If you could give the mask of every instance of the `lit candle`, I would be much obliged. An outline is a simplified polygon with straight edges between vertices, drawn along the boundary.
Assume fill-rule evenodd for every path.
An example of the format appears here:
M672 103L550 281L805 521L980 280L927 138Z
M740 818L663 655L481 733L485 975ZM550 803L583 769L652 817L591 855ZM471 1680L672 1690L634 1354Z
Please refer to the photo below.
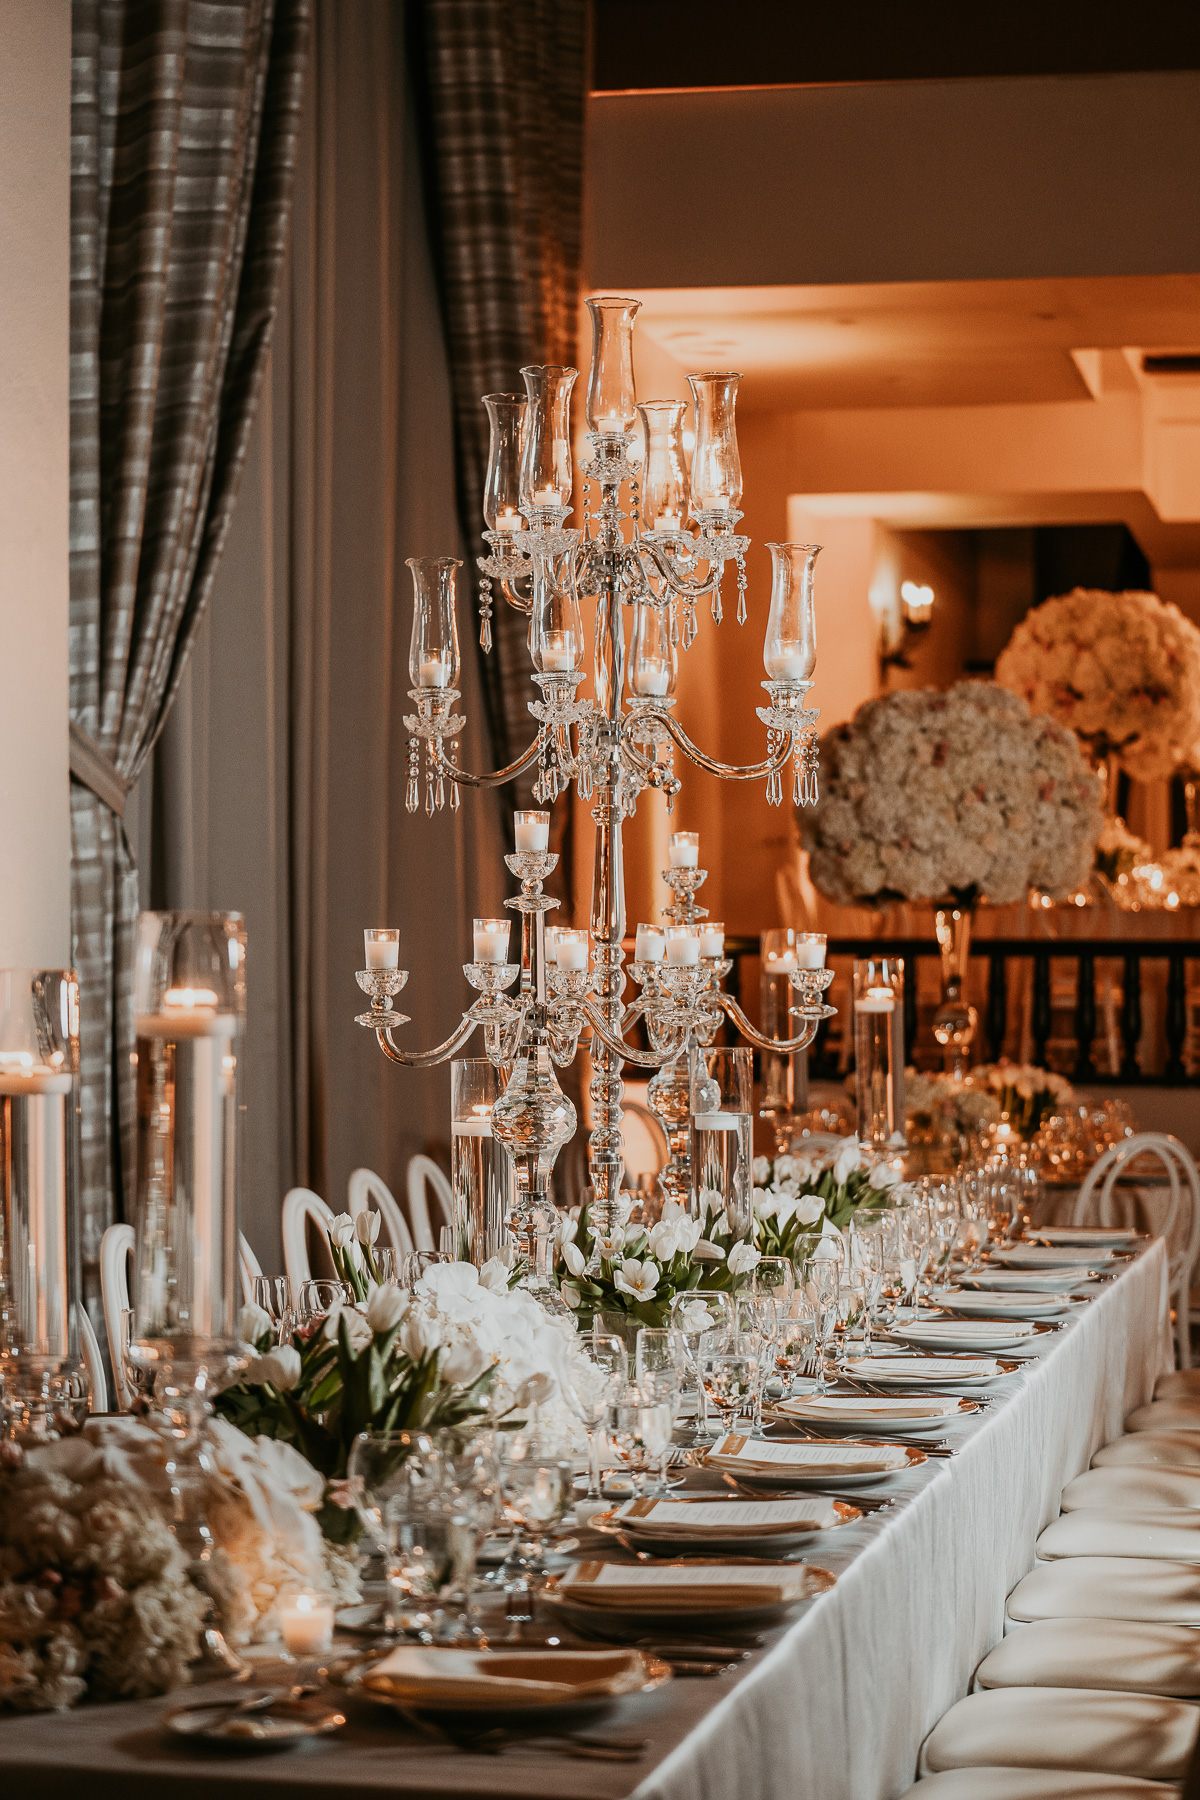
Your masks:
M895 998L892 988L876 987L867 990L865 994L855 997L854 1004L856 1010L870 1014L892 1013L895 1007Z
M366 928L364 932L365 954L365 968L370 969L398 969L399 941L399 931L395 928Z
M825 934L811 933L798 934L795 955L795 966L806 968L824 968L826 960L827 939Z
M556 963L557 957L557 946L562 928L547 926L544 931L545 958L547 963L552 965Z
M45 1063L30 1051L0 1052L0 1096L14 1097L69 1093L72 1085L72 1073L63 1067L64 1059L62 1052L54 1052L55 1062Z
M450 683L450 661L448 657L431 654L422 657L419 666L418 685L423 688L446 688Z
M278 1604L279 1629L287 1652L293 1656L323 1655L331 1648L334 1622L334 1608L331 1600L311 1590L303 1590L280 1597Z
M548 845L550 815L548 811L518 811L514 813L516 852L546 852Z
M797 959L795 950L789 946L780 951L768 951L766 959L767 964L776 969L789 969L797 966Z
M560 494L557 489L547 487L532 491L531 501L533 508L557 508L562 504Z
M663 960L665 952L665 937L661 930L651 924L639 924L636 933L635 959L639 962L648 963L657 963Z
M557 966L560 970L586 970L588 965L588 939L586 931L560 929L556 948Z
M700 936L694 928L686 927L669 928L666 937L666 961L670 966L692 966L698 963L700 955Z
M806 679L809 672L807 667L808 659L804 653L798 650L780 649L769 654L768 662L771 678L780 681L797 681Z
M505 508L503 512L497 516L494 530L499 533L516 533L522 529L522 522L520 514L511 508Z
M724 950L724 924L719 922L707 921L700 924L700 955L705 958L713 959L722 958Z
M547 673L573 671L576 665L575 651L572 640L572 634L566 631L551 631L546 634L542 648L543 671Z
M510 921L501 919L474 919L473 924L473 937L474 959L476 963L491 963L502 964L507 961L510 932Z
M665 658L649 656L639 659L634 669L634 689L639 696L654 697L666 695L669 686L670 672Z
M671 868L696 868L698 864L698 832L676 832L669 837L669 860Z
M469 1118L453 1120L451 1126L452 1136L486 1138L492 1138L491 1107L485 1104L478 1103L471 1106Z
M680 527L680 515L673 508L663 508L657 516L654 528L660 531L677 531Z
M612 437L625 435L626 426L619 414L607 414L599 417L596 423L596 434L601 437Z

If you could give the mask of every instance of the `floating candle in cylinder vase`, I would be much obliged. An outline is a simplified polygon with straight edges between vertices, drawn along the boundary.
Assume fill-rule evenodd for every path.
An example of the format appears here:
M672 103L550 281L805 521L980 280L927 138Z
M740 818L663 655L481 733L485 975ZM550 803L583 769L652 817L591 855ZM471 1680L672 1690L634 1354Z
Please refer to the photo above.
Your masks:
M370 969L398 969L399 941L399 932L397 928L368 928L364 930L365 953L365 968Z
M698 864L698 832L675 832L669 837L669 860L671 868L696 868Z
M665 952L665 938L663 932L653 925L639 924L637 928L636 937L635 960L644 963L657 963L663 960Z
M546 852L548 845L550 816L548 811L519 811L514 812L516 852Z
M684 927L668 928L666 939L666 962L673 966L692 966L698 963L700 955L700 938L698 932L692 927Z
M282 1596L278 1603L280 1633L289 1656L323 1655L331 1649L334 1621L334 1609L330 1599L311 1590L304 1590Z
M474 919L473 924L473 939L474 959L476 963L493 963L502 964L507 961L510 933L510 921L502 919Z

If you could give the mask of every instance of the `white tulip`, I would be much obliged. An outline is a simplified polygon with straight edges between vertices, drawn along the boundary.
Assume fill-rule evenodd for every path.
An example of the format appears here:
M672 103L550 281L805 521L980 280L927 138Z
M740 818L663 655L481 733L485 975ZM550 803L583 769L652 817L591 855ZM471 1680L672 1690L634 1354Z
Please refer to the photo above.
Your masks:
M752 1193L752 1203L755 1216L762 1220L769 1220L775 1216L778 1210L779 1202L778 1196L770 1190L755 1186Z
M640 1223L625 1224L623 1235L623 1244L627 1247L636 1243L644 1234L644 1228Z
M769 1179L771 1168L770 1159L764 1156L757 1156L753 1159L752 1168L753 1181L760 1186L764 1185Z
M731 1249L728 1259L728 1266L731 1274L751 1273L761 1259L761 1253L747 1242L740 1242Z
M560 1214L558 1219L557 1230L557 1239L558 1245L561 1249L574 1241L577 1236L579 1228L578 1218Z
M714 1322L705 1301L695 1299L686 1303L680 1311L678 1320L679 1328L689 1334L707 1331L712 1328Z
M712 1188L707 1188L701 1191L699 1198L699 1216L703 1220L709 1216L722 1214L724 1210L724 1198L720 1191Z
M852 1173L860 1167L862 1160L860 1148L857 1137L848 1139L835 1158L832 1169L834 1181L839 1185L844 1184Z
M585 1258L575 1243L567 1243L563 1248L563 1259L570 1274L574 1277L581 1277L586 1266Z
M493 1294L501 1295L508 1293L509 1265L498 1255L485 1263L480 1270L480 1285Z
M254 1304L247 1304L241 1309L238 1332L240 1340L251 1345L256 1345L264 1336L272 1333L273 1323L269 1315L260 1307Z
M457 1386L466 1386L477 1379L491 1365L493 1358L484 1351L481 1346L469 1337L464 1337L451 1345L448 1350L443 1350L439 1363L439 1379Z
M372 1341L374 1333L364 1313L356 1307L338 1303L326 1316L323 1327L324 1336L335 1343L339 1338L339 1322L344 1319L350 1348L356 1354L366 1348Z
M365 1246L374 1244L378 1238L382 1221L380 1213L366 1209L355 1218L355 1233L359 1242Z
M440 1349L442 1338L437 1321L421 1314L414 1308L410 1308L400 1335L404 1353L414 1362L420 1361L424 1356Z
M582 1303L582 1296L578 1289L564 1282L560 1287L560 1294L566 1305L573 1311L578 1310Z
M302 1366L300 1353L291 1346L280 1346L258 1359L247 1372L245 1379L255 1385L269 1383L282 1392L293 1389L300 1380Z
M690 1219L685 1216L678 1223L680 1235L680 1248L690 1256L695 1250L703 1234L703 1227L699 1220Z
M693 1259L699 1261L718 1261L725 1260L725 1250L707 1239L701 1238L694 1246L692 1252Z
M824 1208L824 1200L818 1195L802 1195L797 1201L795 1207L795 1217L801 1225L811 1225L823 1216Z
M355 1236L355 1222L349 1213L342 1213L334 1216L328 1228L330 1242L334 1247L344 1248L351 1244Z
M888 1191L900 1183L902 1177L900 1171L889 1163L881 1162L872 1170L870 1184L871 1188L880 1191Z
M650 1233L648 1243L649 1252L660 1263L672 1261L680 1245L680 1220L659 1221Z
M368 1297L366 1305L366 1319L373 1332L379 1334L388 1332L399 1322L407 1308L407 1295L393 1284L374 1286Z
M614 1273L614 1284L618 1291L627 1294L640 1301L648 1301L653 1297L658 1285L660 1271L652 1260L625 1259Z

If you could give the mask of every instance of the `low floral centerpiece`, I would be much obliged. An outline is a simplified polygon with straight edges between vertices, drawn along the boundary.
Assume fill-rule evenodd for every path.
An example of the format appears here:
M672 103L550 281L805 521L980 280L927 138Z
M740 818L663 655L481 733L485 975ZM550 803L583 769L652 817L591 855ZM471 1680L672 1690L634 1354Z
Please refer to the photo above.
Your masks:
M969 1076L965 1081L944 1073L924 1073L910 1068L905 1075L906 1112L910 1126L910 1141L915 1132L944 1132L967 1137L979 1135L1000 1122L1002 1104L992 1092L974 1085Z
M1047 1119L1073 1103L1075 1096L1071 1083L1056 1073L1033 1065L1015 1064L1003 1060L997 1063L980 1065L972 1069L968 1078L970 1086L981 1093L993 1096L1000 1109L1000 1123L1008 1125L1015 1134L1025 1142L1031 1141Z

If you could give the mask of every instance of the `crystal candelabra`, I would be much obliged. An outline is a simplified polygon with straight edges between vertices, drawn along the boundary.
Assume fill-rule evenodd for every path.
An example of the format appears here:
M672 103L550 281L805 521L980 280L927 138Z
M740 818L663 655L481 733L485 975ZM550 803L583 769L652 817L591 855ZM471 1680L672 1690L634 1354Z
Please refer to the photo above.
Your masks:
M481 1025L488 1057L510 1074L493 1114L493 1133L512 1155L518 1192L510 1224L527 1249L534 1287L547 1287L534 1250L554 1159L576 1129L575 1112L553 1073L575 1059L584 1030L590 1030L592 1123L588 1155L597 1243L615 1242L621 1221L623 1064L653 1070L652 1103L663 1120L673 1152L663 1192L686 1201L691 1196L687 1138L697 1051L726 1017L749 1042L778 1054L806 1048L831 1010L824 1002L830 971L796 969L798 1035L782 1042L760 1035L720 984L730 967L695 895L706 878L695 853L672 858L666 954L634 958L638 1000L625 1004L623 826L646 788L662 791L669 809L679 787L674 752L723 780L765 780L770 803L783 802L783 770L792 763L794 804L816 800L816 711L806 706L816 661L813 578L818 545L771 544L772 587L763 654L768 705L755 709L768 734L767 757L751 767L725 764L701 751L673 716L678 650L693 643L701 599L719 624L724 565L736 565L739 624L746 619L745 538L736 534L742 480L734 421L738 373L689 374L696 438L689 472L679 401L636 403L632 353L634 299L590 299L593 350L588 390L583 529L567 528L572 488L570 401L577 370L546 365L522 369L527 394L485 396L492 432L484 502L488 554L480 559L481 644L489 650L494 591L526 616L538 698L528 703L538 731L522 756L501 771L476 775L457 765L459 657L453 559L410 559L414 583L407 808L420 806L423 759L426 811L457 805L459 786L500 786L535 768L534 796L545 805L574 783L596 822L589 970L586 953L548 958L546 914L559 904L541 890L558 859L548 851L549 812L517 814L517 851L505 858L522 891L504 903L522 918L521 959L508 962L506 922L475 921L475 958L463 971L479 995L448 1040L427 1052L402 1051L391 1035L406 1020L391 1004L406 982L395 929L367 932L367 967L356 977L372 1006L357 1018L393 1062L426 1067L452 1058ZM594 597L593 699L579 699L586 646L580 595ZM633 1046L625 1034L643 1021L649 1048ZM644 464L634 450L639 415L645 442Z

